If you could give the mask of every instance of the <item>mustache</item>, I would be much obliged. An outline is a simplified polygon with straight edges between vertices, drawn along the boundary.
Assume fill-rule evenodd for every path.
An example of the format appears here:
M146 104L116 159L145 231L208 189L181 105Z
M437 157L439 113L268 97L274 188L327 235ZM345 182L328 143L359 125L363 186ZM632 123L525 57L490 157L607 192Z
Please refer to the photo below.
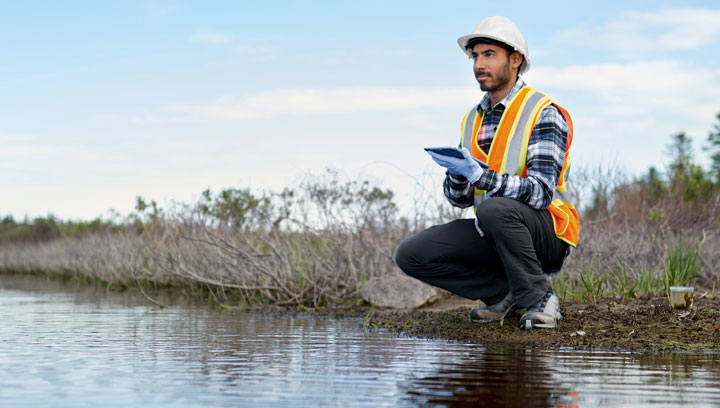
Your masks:
M490 72L482 71L475 71L475 76L483 75L492 76Z

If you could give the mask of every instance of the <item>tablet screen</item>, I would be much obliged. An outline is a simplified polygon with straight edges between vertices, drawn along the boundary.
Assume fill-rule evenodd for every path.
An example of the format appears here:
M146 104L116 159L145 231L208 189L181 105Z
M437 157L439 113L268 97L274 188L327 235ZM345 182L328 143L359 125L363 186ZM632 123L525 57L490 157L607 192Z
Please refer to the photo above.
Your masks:
M431 151L438 154L448 156L459 158L464 158L463 154L459 150L458 148L450 147L427 147L423 149L429 152ZM487 169L489 165L474 157L472 158L482 167Z
M425 147L424 150L447 156L450 156L458 158L464 158L464 157L460 151L456 148L448 147Z

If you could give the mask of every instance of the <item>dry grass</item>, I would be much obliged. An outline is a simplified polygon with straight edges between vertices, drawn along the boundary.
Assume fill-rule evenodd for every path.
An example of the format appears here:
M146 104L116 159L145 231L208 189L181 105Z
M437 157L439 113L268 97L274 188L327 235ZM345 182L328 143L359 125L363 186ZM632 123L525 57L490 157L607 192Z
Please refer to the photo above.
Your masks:
M398 214L391 193L372 186L367 182L341 181L336 173L305 180L296 192L263 193L262 200L235 202L226 197L247 197L243 194L226 196L225 201L209 200L194 205L179 205L144 220L144 228L99 232L85 236L60 238L43 242L19 242L0 246L0 271L52 274L132 286L141 282L208 289L212 295L230 290L241 303L319 306L356 301L365 280L390 273L395 267L393 253L400 242L415 231L457 217L460 213L447 207L438 194L424 196L411 214ZM585 213L582 219L581 244L567 261L561 276L577 283L581 271L591 266L609 292L613 265L621 265L629 280L635 282L649 272L660 275L671 244L680 241L696 244L703 267L699 283L709 287L720 277L720 229L711 216L689 220L688 205L670 200L656 202L650 207L643 199L642 192L625 191L620 194L618 189L630 189L626 180L614 180L615 186L607 187L607 178L580 173L581 184L596 194L595 202L605 200L605 204ZM230 217L221 217L207 208L222 208ZM718 203L704 208L720 215ZM615 295L627 298L627 287ZM242 207L241 217L232 218ZM658 218L661 209L665 215Z

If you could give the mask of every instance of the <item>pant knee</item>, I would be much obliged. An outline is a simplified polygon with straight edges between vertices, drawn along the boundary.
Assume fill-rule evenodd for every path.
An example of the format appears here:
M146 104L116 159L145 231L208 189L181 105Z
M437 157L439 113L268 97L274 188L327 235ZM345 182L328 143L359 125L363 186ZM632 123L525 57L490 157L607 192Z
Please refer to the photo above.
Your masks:
M416 249L416 245L414 245L411 237L402 242L398 247L395 254L395 262L402 271L408 275L413 276L415 270L419 264L418 255Z
M513 205L515 204L513 199L501 197L487 199L480 204L476 212L478 223L483 231L491 234L499 228L503 228L506 224L518 218L518 214Z
M395 254L395 263L404 271L406 267L408 260L408 254L405 243L407 241L403 241L398 247Z

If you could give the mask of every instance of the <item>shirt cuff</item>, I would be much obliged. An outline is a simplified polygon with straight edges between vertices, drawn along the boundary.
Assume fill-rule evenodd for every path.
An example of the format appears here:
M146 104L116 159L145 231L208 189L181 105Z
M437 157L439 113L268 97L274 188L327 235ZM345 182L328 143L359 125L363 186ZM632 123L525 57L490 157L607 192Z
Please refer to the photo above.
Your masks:
M490 196L499 190L501 186L500 179L496 171L492 170L484 170L480 178L473 185L479 189L487 191Z

